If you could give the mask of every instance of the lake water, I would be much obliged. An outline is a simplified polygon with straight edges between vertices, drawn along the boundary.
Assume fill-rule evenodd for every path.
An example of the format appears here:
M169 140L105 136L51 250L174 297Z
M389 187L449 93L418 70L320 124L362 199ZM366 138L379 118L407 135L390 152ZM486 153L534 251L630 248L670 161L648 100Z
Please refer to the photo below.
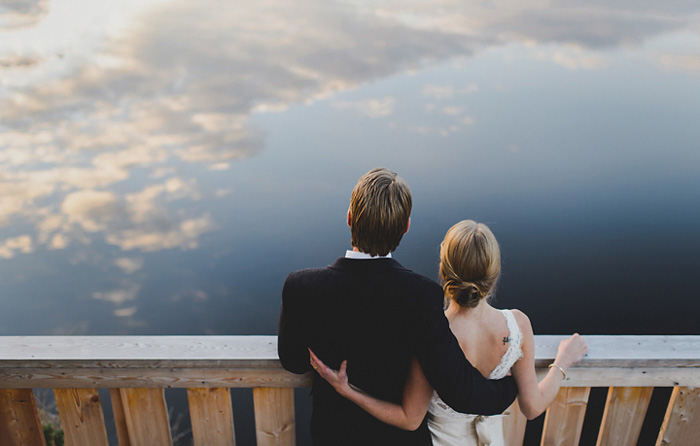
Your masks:
M697 334L700 302L700 4L693 2L634 1L591 2L505 1L480 2L422 1L258 1L251 7L239 2L37 0L0 6L0 334L275 334L283 279L293 269L330 264L350 246L345 218L351 189L360 176L375 166L395 169L411 185L414 201L411 229L394 255L403 265L435 279L439 241L452 224L467 217L488 224L502 245L503 271L495 306L520 308L530 316L536 334Z

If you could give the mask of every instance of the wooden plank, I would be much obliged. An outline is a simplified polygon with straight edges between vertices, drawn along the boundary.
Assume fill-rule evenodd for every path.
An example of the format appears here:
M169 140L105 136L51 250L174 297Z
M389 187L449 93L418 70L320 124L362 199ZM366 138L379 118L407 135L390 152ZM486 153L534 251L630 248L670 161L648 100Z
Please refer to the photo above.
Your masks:
M584 335L588 348L588 353L579 366L588 367L604 366L631 367L687 366L696 367L700 362L700 336L696 335L681 336L665 335L658 336L620 335ZM535 335L535 358L537 367L546 367L556 356L559 342L569 336L555 335Z
M636 446L653 391L653 387L609 387L607 398L597 442L597 446Z
M685 367L667 367L572 367L567 370L567 379L562 383L563 387L671 387L680 385L689 387L700 386L700 367L695 368ZM537 375L540 380L545 376L548 370L547 368L537 368Z
M97 389L55 389L54 392L57 406L65 436L66 446L108 446L107 436L102 409Z
M129 369L112 368L80 369L43 368L37 369L3 369L0 362L0 388L12 388L19 389L29 387L38 388L173 388L210 387L250 388L255 387L310 387L312 380L312 374L297 375L281 369L195 369L159 368L157 362L151 368ZM700 387L700 368L648 368L612 367L580 368L572 367L567 372L567 380L563 383L563 387L673 387L677 386L690 387ZM540 380L546 373L547 369L537 369Z
M230 390L226 388L190 388L187 392L193 437L195 446L235 446L234 426Z
M0 388L24 388L30 381L33 388L146 388L232 387L237 388L268 387L310 387L312 380L312 373L298 375L282 369L263 368L259 369L253 368L240 369L216 368L189 369L185 368L164 368L155 360L150 368L121 368L113 365L94 369L83 368L71 369L58 367L52 368L3 368L0 360Z
M121 398L130 444L135 445L166 446L172 446L172 441L168 416L163 389L149 389L129 388L120 390Z
M243 367L279 367L276 336L2 336L0 340L0 350L5 361L17 361L16 367L30 366L45 361L74 362L73 367L79 367L81 363L108 362L114 361L137 366L141 363L158 364L162 367L203 367L203 363L214 364L218 367L238 366ZM580 366L653 367L669 366L676 367L684 366L693 367L700 366L700 336L657 336L585 335L590 351ZM546 367L555 357L559 342L567 336L549 335L536 335L536 357L537 366Z
M0 351L4 352L0 365L0 388L29 388L38 388L217 387L303 387L311 385L311 374L296 375L283 370L277 357L275 336L73 336L62 337L30 336L0 337ZM565 386L574 387L608 386L619 387L673 386L700 387L700 336L585 336L590 348L587 357L569 371ZM536 339L537 363L546 366L555 355L560 336L538 335Z
M249 361L277 361L277 336L208 336L4 336L0 337L0 349L3 353L3 358L30 361L55 360L99 361L126 360L164 361L175 360L182 364L188 362L220 360Z
M521 411L517 399L504 413L505 417L503 421L503 425L505 444L511 446L519 445L520 446L523 444L527 421L527 419Z
M114 422L117 433L118 441L119 446L131 446L131 443L129 439L128 430L126 423L125 412L122 400L120 389L110 389L110 398L112 405Z
M156 360L149 368L124 368L114 367L89 369L43 368L32 369L28 368L11 369L3 367L0 360L0 388L25 388L30 385L34 388L124 388L132 387L143 388L151 387L160 388L217 387L245 388L258 387L310 387L312 380L312 374L297 375L280 369L243 369L213 368L195 369L161 368ZM700 387L700 368L676 367L659 368L605 367L585 368L573 367L567 370L567 379L562 385L566 387L673 387L677 386L692 387ZM537 370L540 379L548 372L546 368Z
M46 446L41 423L38 412L33 392L31 389L0 389L0 445L5 446Z
M698 444L698 439L700 439L700 388L691 389L683 387L676 387L672 393L664 420L662 424L656 446L678 446Z
M294 394L293 389L269 388L253 388L257 443L258 446L293 446L295 442Z
M590 388L561 388L558 393L557 396L546 412L541 442L541 446L577 446L579 442L590 392Z

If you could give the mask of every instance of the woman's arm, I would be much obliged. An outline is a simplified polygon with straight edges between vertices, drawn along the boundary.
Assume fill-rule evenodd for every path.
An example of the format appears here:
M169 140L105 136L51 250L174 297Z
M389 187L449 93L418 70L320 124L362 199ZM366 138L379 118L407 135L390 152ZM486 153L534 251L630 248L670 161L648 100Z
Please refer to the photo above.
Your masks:
M526 417L531 420L542 414L553 401L564 378L562 371L555 367L551 367L543 380L538 383L535 371L534 360L534 334L528 317L523 313L517 310L512 310L523 334L522 348L523 356L511 369L518 388L518 401L521 410ZM576 333L568 339L561 341L554 364L560 367L565 371L572 365L584 357L587 351L586 341L580 336Z
M318 374L329 382L340 395L348 399L379 420L383 422L405 430L416 430L421 424L426 414L433 390L424 375L418 360L414 357L411 361L411 367L404 391L402 404L400 405L377 399L349 384L346 370L348 361L343 361L338 371L333 370L324 364L310 349L311 366L312 365Z

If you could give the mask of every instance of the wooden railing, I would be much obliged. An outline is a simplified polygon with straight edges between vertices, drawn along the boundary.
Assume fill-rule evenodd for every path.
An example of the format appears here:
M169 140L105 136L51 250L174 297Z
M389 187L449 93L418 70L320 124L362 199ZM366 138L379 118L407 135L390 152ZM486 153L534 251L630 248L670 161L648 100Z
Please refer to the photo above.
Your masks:
M164 392L165 388L187 388L194 445L235 445L230 387L253 388L255 424L258 445L295 445L294 388L310 386L311 376L290 374L281 368L276 353L276 336L105 336L27 337L0 337L0 446L45 445L32 388L52 388L68 446L108 446L99 388L108 388L119 446L170 445L172 441ZM578 445L586 412L591 387L608 387L607 399L598 434L598 445L636 445L654 387L672 387L673 391L659 432L657 445L700 445L700 336L586 336L590 354L576 367L571 369L557 398L546 414L541 445ZM563 336L536 336L536 363L539 373L545 373ZM526 422L515 403L510 409L505 425L508 445L522 444Z

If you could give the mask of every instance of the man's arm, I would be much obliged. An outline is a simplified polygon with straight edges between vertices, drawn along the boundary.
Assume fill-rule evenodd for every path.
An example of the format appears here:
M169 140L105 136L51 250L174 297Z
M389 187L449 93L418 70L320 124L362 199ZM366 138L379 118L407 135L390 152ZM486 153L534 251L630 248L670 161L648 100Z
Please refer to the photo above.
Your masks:
M469 363L450 329L442 308L442 297L426 299L427 308L420 316L422 323L417 324L423 329L419 335L416 354L426 377L445 403L458 412L487 415L500 414L511 405L517 395L517 388L513 377L507 377L500 380L488 380L482 376L480 372Z
M282 294L282 305L280 314L278 336L278 354L282 365L285 369L294 373L302 374L312 370L309 359L308 346L306 340L305 325L302 319L303 314L300 310L299 305L300 296L296 295L293 284L292 275L290 274L285 283Z

